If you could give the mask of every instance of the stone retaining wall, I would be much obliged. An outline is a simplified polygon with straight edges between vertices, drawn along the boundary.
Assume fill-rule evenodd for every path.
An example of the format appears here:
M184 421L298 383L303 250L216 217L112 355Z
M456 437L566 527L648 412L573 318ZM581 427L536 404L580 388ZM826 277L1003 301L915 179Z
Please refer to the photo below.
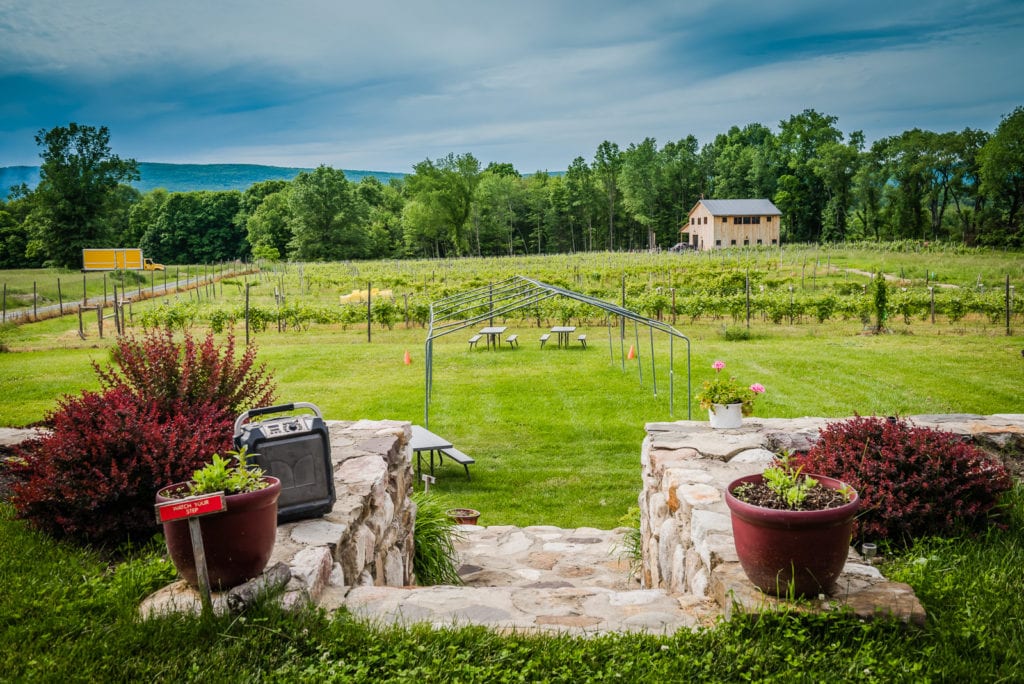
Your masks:
M329 431L337 500L331 511L323 516L279 525L274 550L267 569L262 576L227 592L213 594L215 612L238 610L264 590L284 588L280 602L287 607L319 601L324 593L362 586L384 586L401 587L413 584L413 532L416 509L411 499L412 478L410 442L412 429L407 421L326 421ZM180 580L148 597L139 609L143 616L173 612L200 612L201 605L199 593Z
M326 421L329 430L337 500L331 511L324 516L280 525L272 561L283 561L295 568L303 564L294 562L294 554L312 555L311 549L320 549L322 557L329 557L332 568L331 584L351 586L405 586L413 583L413 534L415 507L409 496L412 490L412 475L409 442L412 433L409 423L394 421Z
M642 586L701 597L714 596L724 605L730 592L735 594L735 578L741 576L733 543L730 515L723 496L727 484L737 477L760 472L778 450L805 451L812 445L827 420L820 418L780 419L746 419L742 428L718 431L699 421L648 424L641 457L643 484L640 496L642 553ZM916 425L942 429L960 434L1000 457L1018 478L1024 469L1024 414L985 415L933 415L908 417ZM851 593L854 587L876 585L884 580L875 568L861 563L853 552L839 585Z

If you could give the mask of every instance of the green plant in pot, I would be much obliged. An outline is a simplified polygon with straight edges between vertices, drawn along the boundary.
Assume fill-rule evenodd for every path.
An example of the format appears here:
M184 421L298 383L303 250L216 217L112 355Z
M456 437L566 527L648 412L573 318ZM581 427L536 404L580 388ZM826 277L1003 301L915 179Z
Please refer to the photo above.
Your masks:
M280 481L248 463L249 455L244 447L240 450L228 452L229 459L215 453L207 465L194 472L191 480L166 486L158 492L156 498L158 504L190 497L221 492L225 493L226 511L199 518L211 588L226 589L258 576L269 562L276 538L277 518L277 503L281 490ZM163 523L168 552L180 576L195 588L198 584L189 528L186 519Z
M739 478L727 485L726 500L731 513L735 545L740 562L748 578L763 592L779 596L810 596L831 592L845 564L851 543L854 518L860 502L857 492L841 481L823 476L806 474L793 465L788 455L784 455L762 473Z

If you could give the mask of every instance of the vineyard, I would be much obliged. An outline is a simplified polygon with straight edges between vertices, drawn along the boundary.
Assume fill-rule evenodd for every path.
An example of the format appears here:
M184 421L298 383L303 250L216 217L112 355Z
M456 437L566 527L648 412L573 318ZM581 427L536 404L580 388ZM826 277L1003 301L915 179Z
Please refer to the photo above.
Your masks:
M897 251L877 253L844 249L790 248L704 254L597 254L478 259L358 262L321 264L265 264L252 276L221 279L216 296L205 299L180 294L140 313L135 320L144 327L208 325L217 332L247 320L252 331L303 331L314 325L365 326L368 319L380 327L428 325L431 301L521 275L627 307L642 315L676 325L701 322L799 324L852 321L867 325L877 317L872 283L878 272L884 272L887 286L887 320L892 324L1010 325L1024 317L1024 297L1015 296L1024 283L1019 256L991 252L959 257L943 251L928 252L930 259L900 258ZM603 313L584 303L553 297L517 313L520 322L544 326L554 322L582 326L603 324ZM951 257L971 262L971 266L950 264ZM370 291L370 298L351 294ZM939 283L940 269L948 277Z

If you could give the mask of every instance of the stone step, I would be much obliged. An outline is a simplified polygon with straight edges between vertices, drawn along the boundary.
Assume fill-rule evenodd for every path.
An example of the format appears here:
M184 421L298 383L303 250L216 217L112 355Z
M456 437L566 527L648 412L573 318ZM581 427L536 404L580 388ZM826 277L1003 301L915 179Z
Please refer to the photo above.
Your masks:
M557 632L581 635L594 635L609 632L642 632L654 634L671 634L680 629L691 629L712 624L719 611L712 602L683 596L670 596L660 590L629 590L619 591L598 587L527 588L514 586L493 587L443 586L402 588L374 586L345 589L333 587L324 592L319 604L330 611L344 607L354 615L377 623L406 625L425 623L438 627L477 625L502 631L531 632Z

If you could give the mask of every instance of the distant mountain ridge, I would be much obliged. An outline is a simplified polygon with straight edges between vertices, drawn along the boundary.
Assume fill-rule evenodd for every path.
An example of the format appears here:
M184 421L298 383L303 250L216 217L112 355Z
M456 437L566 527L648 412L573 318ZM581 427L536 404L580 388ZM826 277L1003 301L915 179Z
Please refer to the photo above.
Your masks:
M247 164L178 164L138 162L141 179L131 185L142 192L147 192L159 187L172 192L239 190L243 191L255 183L268 180L291 180L302 171L313 171L311 168L274 166ZM10 166L0 168L0 195L6 197L9 188L24 183L33 189L39 183L39 166ZM348 181L357 183L366 176L373 176L386 184L390 179L405 177L404 173L357 170L343 170Z

